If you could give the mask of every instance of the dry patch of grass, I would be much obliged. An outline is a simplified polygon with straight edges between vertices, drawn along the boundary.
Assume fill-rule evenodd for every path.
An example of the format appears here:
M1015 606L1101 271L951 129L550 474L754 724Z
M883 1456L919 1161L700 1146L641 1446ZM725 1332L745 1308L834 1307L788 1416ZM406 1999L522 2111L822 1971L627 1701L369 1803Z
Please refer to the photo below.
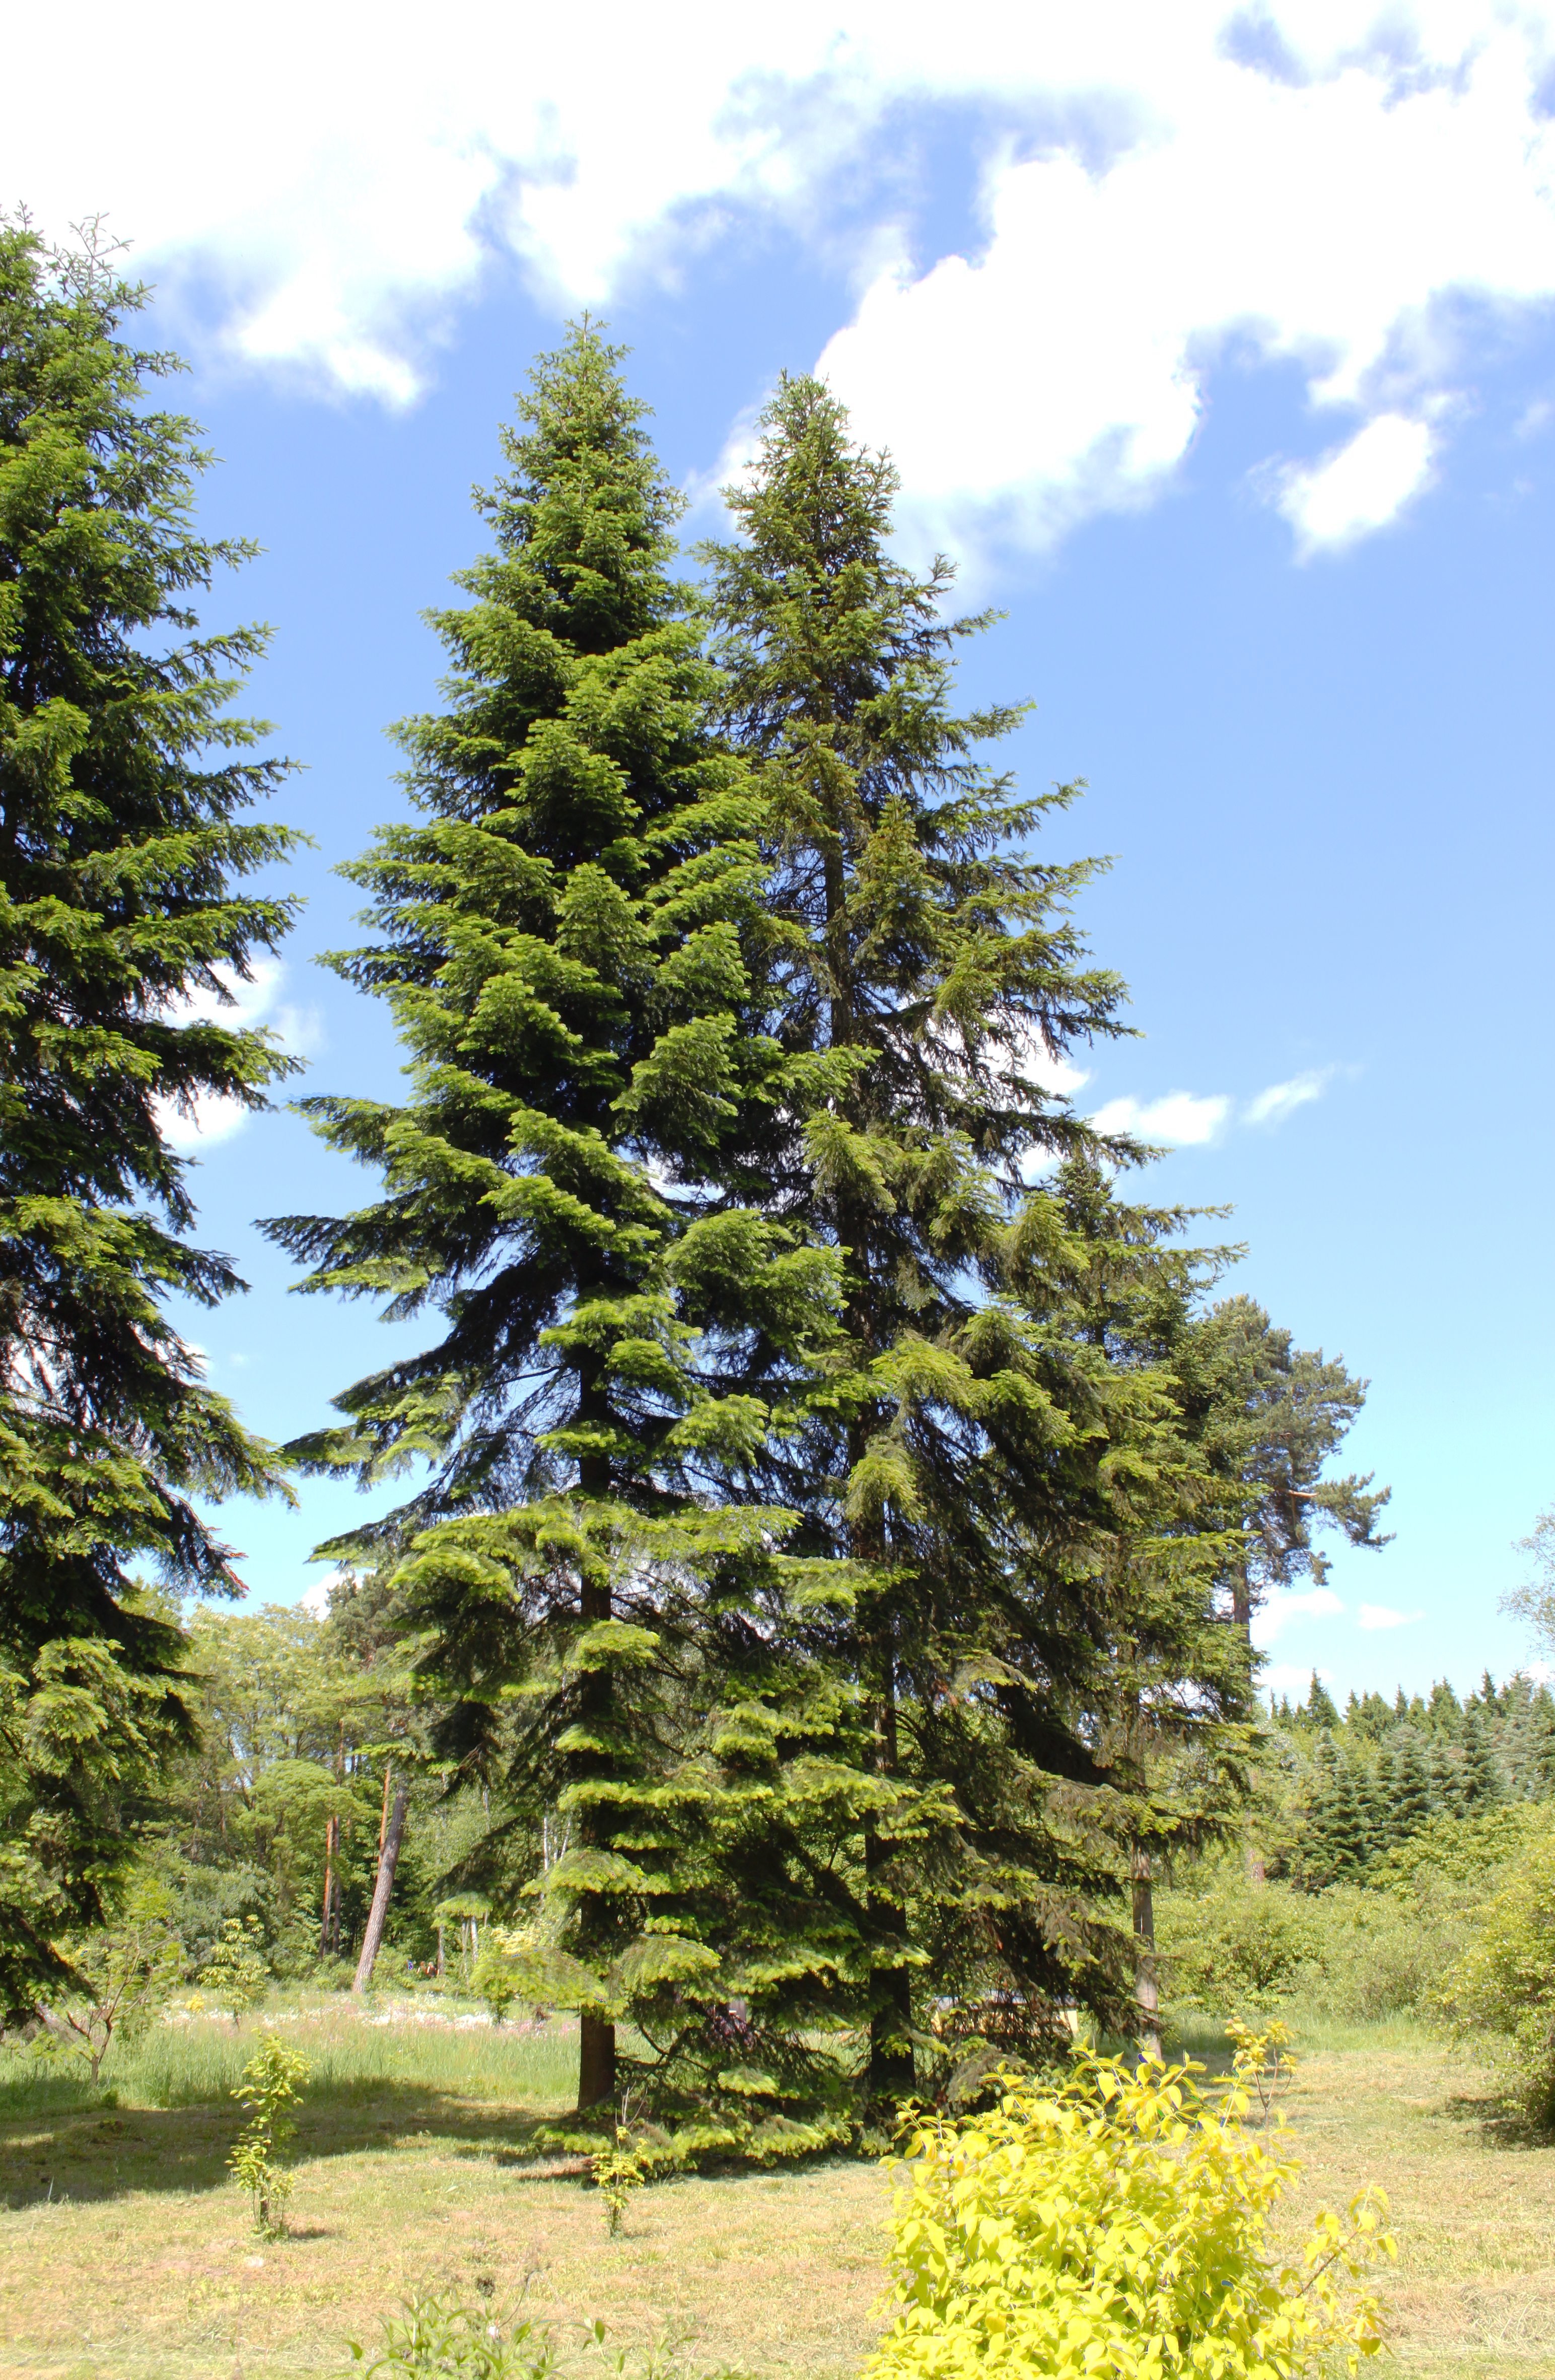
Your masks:
M562 2331L599 2314L621 2343L679 2338L689 2367L826 2380L856 2371L874 2334L888 2188L874 2165L838 2159L793 2170L693 2178L658 2184L633 2198L620 2239L607 2240L600 2203L576 2166L530 2155L534 2122L561 2105L573 2045L560 2027L528 2037L359 2028L337 2013L318 2020L322 2080L304 2113L291 2240L259 2243L223 2165L235 2125L227 2104L137 2105L122 2079L116 2108L36 2091L0 2123L0 2359L3 2380L273 2380L348 2371L347 2338L376 2344L382 2316L414 2286L433 2278L511 2305L526 2290L530 2309ZM1403 2380L1519 2380L1555 2372L1555 2146L1522 2142L1497 2123L1484 2076L1404 2025L1332 2034L1308 2050L1289 2111L1308 2172L1293 2219L1375 2179L1389 2190L1402 2253L1391 2291ZM236 2050L214 2033L161 2077L159 2095L176 2099Z

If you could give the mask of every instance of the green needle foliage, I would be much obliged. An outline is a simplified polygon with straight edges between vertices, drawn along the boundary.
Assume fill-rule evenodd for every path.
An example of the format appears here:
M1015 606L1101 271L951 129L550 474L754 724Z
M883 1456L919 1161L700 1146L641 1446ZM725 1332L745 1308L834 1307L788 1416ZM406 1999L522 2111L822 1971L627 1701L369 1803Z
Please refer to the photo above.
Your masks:
M880 2102L915 2084L914 1999L980 1985L1033 2010L1077 1988L1116 2007L1084 1911L1098 1887L1120 1888L1104 1812L1143 1772L1130 1751L1127 1774L1102 1742L1163 1687L1202 1676L1211 1592L1196 1548L1186 1591L1168 1584L1171 1534L1184 1529L1186 1451L1169 1372L1096 1309L1093 1275L1114 1258L1136 1306L1164 1302L1181 1329L1187 1273L1161 1251L1173 1222L1113 1207L1097 1166L1133 1154L1124 1141L1103 1147L1051 1089L1054 1062L1075 1039L1120 1032L1118 979L1087 965L1068 905L1095 870L1032 859L1029 839L1077 789L1023 797L979 756L1022 715L1004 706L959 718L949 706L952 651L986 620L945 621L947 565L919 579L889 554L894 469L851 442L845 412L820 382L788 379L771 404L750 479L726 492L741 541L706 549L729 716L764 793L769 864L763 990L774 1036L785 1049L830 1056L839 1085L824 1108L770 1110L735 1180L846 1266L842 1330L814 1364L802 1428L767 1443L761 1489L805 1516L794 1551L810 1564L798 1641L833 1696L830 1805L812 1791L806 1825L782 1840L782 1872L814 1912L793 1949L848 1987L870 2031L867 2093ZM1246 1686L1214 1653L1210 1710L1237 1718ZM752 1345L750 1386L769 1396L781 1351ZM1059 1187L1027 1188L1054 1159L1067 1164ZM1080 1797L1063 1823L1054 1815L1066 1784Z
M369 892L376 941L332 962L348 981L388 1000L411 1061L404 1105L326 1097L305 1103L323 1136L385 1176L383 1198L347 1219L284 1218L268 1228L313 1268L305 1287L385 1297L389 1315L439 1314L443 1327L425 1351L356 1384L337 1401L347 1420L291 1450L307 1465L354 1469L365 1486L423 1463L424 1484L388 1519L327 1549L376 1562L416 1545L411 1621L426 1637L424 1670L453 1697L436 1748L450 1760L497 1757L504 1694L537 1685L541 1736L521 1729L516 1770L576 1811L574 1952L593 1973L635 1937L641 1920L614 1835L635 1822L612 1794L668 1755L638 1742L637 1671L658 1641L649 1572L620 1617L617 1579L588 1506L669 1512L705 1489L710 1469L749 1466L772 1424L768 1402L728 1378L720 1350L731 1331L755 1335L791 1376L830 1321L836 1259L798 1242L780 1218L741 1211L713 1186L767 1109L814 1106L838 1073L824 1052L789 1051L753 1026L748 951L759 908L761 806L745 769L709 730L716 680L669 567L679 497L664 478L610 349L586 322L536 373L503 443L507 471L479 501L495 549L460 579L470 602L433 616L454 663L445 710L401 728L419 822L387 827L350 875ZM613 2097L615 2036L607 2013L585 2006L581 2105ZM476 1515L503 1515L496 1543Z
M15 2010L59 1968L51 1939L100 1920L161 1757L187 1733L180 1632L130 1591L130 1565L151 1565L181 1592L238 1592L228 1552L200 1516L197 1500L277 1488L273 1461L211 1390L164 1310L174 1295L209 1306L242 1286L226 1257L193 1247L187 1166L167 1141L167 1116L210 1096L255 1107L292 1065L265 1035L223 1021L234 986L287 929L292 904L234 887L290 851L292 832L243 816L282 775L283 763L248 757L262 729L226 707L265 639L256 628L200 636L188 596L254 549L194 533L194 483L209 461L189 421L146 401L176 359L139 350L121 334L146 297L121 278L91 226L77 250L50 250L24 221L0 222L0 1997Z

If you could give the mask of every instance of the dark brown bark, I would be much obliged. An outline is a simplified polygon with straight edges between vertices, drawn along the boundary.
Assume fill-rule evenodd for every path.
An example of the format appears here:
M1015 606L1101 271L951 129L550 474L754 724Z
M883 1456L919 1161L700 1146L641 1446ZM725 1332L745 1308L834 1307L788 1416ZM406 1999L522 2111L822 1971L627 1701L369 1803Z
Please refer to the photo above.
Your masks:
M367 1992L382 1939L405 1822L408 1796L407 1785L402 1780L396 1787L379 1864L376 1885L363 1944L352 1988L354 1995Z
M615 2100L617 2034L611 2021L587 2010L581 2013L578 2112ZM580 1894L578 1918L579 1950L585 1963L591 1963L607 1946L609 1903L603 1895ZM589 1567L579 1578L579 1614L585 1629L609 1619L613 1609L609 1571ZM586 1728L607 1730L614 1699L609 1669L589 1670L580 1688L580 1708ZM609 1813L595 1802L579 1805L579 1840L585 1847L608 1848L612 1829ZM580 1492L591 1498L609 1498L612 1486L608 1461L593 1458L580 1463ZM603 1423L609 1419L608 1402L598 1378L585 1377L580 1389L579 1418ZM599 1775L601 1761L597 1754L585 1749L573 1756L573 1774L581 1779Z

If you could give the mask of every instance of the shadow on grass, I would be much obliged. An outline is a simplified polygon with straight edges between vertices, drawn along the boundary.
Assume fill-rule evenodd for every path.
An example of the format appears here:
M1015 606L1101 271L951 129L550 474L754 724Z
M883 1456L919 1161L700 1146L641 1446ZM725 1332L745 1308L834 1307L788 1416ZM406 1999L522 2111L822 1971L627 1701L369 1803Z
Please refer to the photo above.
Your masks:
M213 2191L232 2186L226 2162L242 2119L239 2109L210 2104L161 2108L115 2108L110 2095L84 2102L78 2091L72 2105L33 2106L22 2114L0 2112L0 2204L13 2211L44 2202L100 2203L135 2192ZM300 2109L292 2155L304 2161L436 2143L458 2155L519 2167L539 2155L532 2143L546 2113L497 2104L485 2106L413 2082L385 2080L315 2091Z
M1555 2132L1549 2122L1538 2122L1494 2092L1471 2094L1452 2092L1443 2102L1443 2114L1449 2122L1476 2128L1488 2144L1508 2152L1550 2152L1555 2146Z

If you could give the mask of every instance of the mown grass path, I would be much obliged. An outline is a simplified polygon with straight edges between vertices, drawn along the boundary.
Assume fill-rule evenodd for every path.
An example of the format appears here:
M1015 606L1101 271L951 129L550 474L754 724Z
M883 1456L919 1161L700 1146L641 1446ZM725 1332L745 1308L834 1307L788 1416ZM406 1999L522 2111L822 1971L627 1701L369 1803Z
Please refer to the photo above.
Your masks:
M566 2332L598 2313L621 2343L677 2337L688 2365L829 2379L856 2370L874 2335L888 2186L874 2165L838 2159L790 2171L700 2177L657 2185L633 2200L621 2238L607 2240L598 2199L565 2160L535 2161L528 2145L534 2121L563 2104L572 2046L561 2027L530 2033L360 2026L336 2005L292 2032L317 2057L320 2077L303 2117L291 2239L272 2246L256 2240L223 2165L235 2120L218 2095L247 2049L247 2035L200 2025L174 2044L159 2038L120 2070L117 2107L89 2105L79 2092L22 2084L0 2101L0 2380L270 2380L348 2372L347 2338L377 2342L381 2314L413 2286L432 2277L510 2304L526 2290L531 2310ZM1405 2025L1333 2034L1308 2050L1289 2110L1308 2171L1301 2204L1346 2197L1368 2178L1389 2189L1403 2253L1392 2286L1399 2364L1411 2380L1524 2380L1555 2372L1555 2146L1521 2140L1496 2121L1484 2076Z

